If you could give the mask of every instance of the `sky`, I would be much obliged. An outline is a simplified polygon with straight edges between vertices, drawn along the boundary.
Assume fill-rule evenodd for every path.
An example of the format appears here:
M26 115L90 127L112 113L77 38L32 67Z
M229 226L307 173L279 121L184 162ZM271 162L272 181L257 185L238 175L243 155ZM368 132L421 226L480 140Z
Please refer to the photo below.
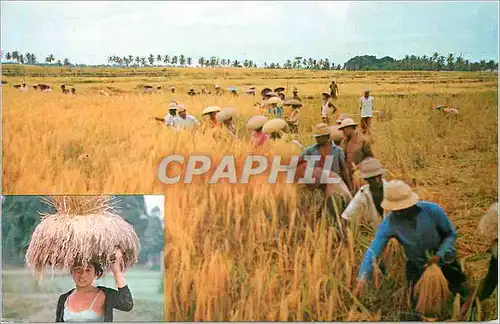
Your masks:
M450 2L353 2L301 1L251 2L236 1L158 2L52 1L2 1L1 49L4 53L16 50L35 54L40 62L50 53L62 61L66 56L73 63L99 64L107 62L107 56L147 56L154 54L185 55L192 58L216 56L228 59L250 59L260 64L274 62L280 63L297 56L324 58L342 64L352 57L365 54L402 58L405 54L430 55L435 52L461 54L472 61L493 59L498 61L498 1Z

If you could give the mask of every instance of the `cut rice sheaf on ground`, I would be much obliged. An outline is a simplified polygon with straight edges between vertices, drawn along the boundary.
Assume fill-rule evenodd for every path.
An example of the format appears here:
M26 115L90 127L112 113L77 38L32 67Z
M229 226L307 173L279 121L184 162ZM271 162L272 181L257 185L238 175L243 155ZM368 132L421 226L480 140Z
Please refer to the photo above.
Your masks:
M444 276L440 267L436 264L431 264L424 272L422 276L415 286L414 294L418 299L416 308L418 312L425 315L428 314L439 314L441 311L443 306L447 304L451 294L448 285L448 281Z

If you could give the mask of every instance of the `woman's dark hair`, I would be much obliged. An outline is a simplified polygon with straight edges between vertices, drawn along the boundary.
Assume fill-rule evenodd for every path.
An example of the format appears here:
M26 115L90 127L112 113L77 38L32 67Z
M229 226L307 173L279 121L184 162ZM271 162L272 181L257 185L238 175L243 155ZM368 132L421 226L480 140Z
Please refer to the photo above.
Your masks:
M261 132L263 127L258 127L260 128L256 128L255 131L257 132Z
M89 266L92 266L94 269L97 279L98 279L104 274L104 270L99 262L95 261L90 261L86 264ZM83 266L83 263L80 261L78 261L73 264L72 269Z

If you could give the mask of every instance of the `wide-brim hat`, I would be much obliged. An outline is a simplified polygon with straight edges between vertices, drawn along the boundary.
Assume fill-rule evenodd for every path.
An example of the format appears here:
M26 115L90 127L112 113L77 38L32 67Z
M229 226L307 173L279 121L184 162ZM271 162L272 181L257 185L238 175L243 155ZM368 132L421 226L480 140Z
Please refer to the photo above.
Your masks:
M277 87L279 88L275 88L274 91L274 92L278 93L283 91L286 89L283 87Z
M326 92L322 92L321 94L326 96L331 97L330 93Z
M177 107L177 111L178 113L186 111L186 109L184 105L180 104L178 104Z
M320 123L314 126L312 137L318 137L327 135L330 136L330 131L328 125L324 123Z
M269 98L266 102L266 104L277 104L281 102L281 99L278 97L273 97Z
M358 167L360 172L360 177L364 179L375 177L381 175L383 175L384 171L381 164L380 163L377 159L370 157L365 159L360 163Z
M344 119L349 118L351 118L352 120L352 116L350 114L346 113L342 113L336 120L337 123L341 123Z
M262 89L260 93L262 96L269 92L272 92L272 89L268 88L263 88L265 89Z
M358 125L352 118L345 118L341 123L339 127L339 130L341 130L347 127L354 126L354 127Z
M221 110L221 108L217 106L209 106L207 107L202 111L202 115L204 115L214 112L220 112Z
M381 203L381 207L386 210L390 211L394 211L406 209L413 206L418 203L420 199L419 195L412 190L409 185L404 182L400 180L391 180L384 185L383 199Z
M265 96L273 97L277 97L279 98L278 94L272 91L270 92L265 93Z
M257 116L252 116L248 121L246 125L248 129L254 130L264 126L264 125L268 120L268 118L266 116L262 115L255 115Z
M275 132L279 132L284 130L287 126L288 125L286 121L282 119L278 118L273 118L275 119L269 120L263 125L263 127L262 131L269 134Z
M284 101L284 105L287 106L296 106L301 107L302 105L302 104L299 100L295 99L291 99Z
M234 108L223 108L217 115L217 120L221 122L223 122L228 120L231 118L236 116L237 114L237 110Z
M340 130L339 129L339 125L331 125L333 126L329 126L330 136L331 140L334 141L340 141L344 139L344 133Z

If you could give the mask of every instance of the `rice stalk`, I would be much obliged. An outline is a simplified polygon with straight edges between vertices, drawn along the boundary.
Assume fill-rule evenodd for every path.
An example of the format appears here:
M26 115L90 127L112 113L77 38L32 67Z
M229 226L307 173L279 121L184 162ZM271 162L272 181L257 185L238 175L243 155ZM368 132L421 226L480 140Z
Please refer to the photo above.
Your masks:
M432 264L427 267L422 276L415 286L414 292L414 296L418 298L416 309L420 314L439 314L444 306L450 298L450 291L448 287L448 282L442 272L440 267L436 264Z

